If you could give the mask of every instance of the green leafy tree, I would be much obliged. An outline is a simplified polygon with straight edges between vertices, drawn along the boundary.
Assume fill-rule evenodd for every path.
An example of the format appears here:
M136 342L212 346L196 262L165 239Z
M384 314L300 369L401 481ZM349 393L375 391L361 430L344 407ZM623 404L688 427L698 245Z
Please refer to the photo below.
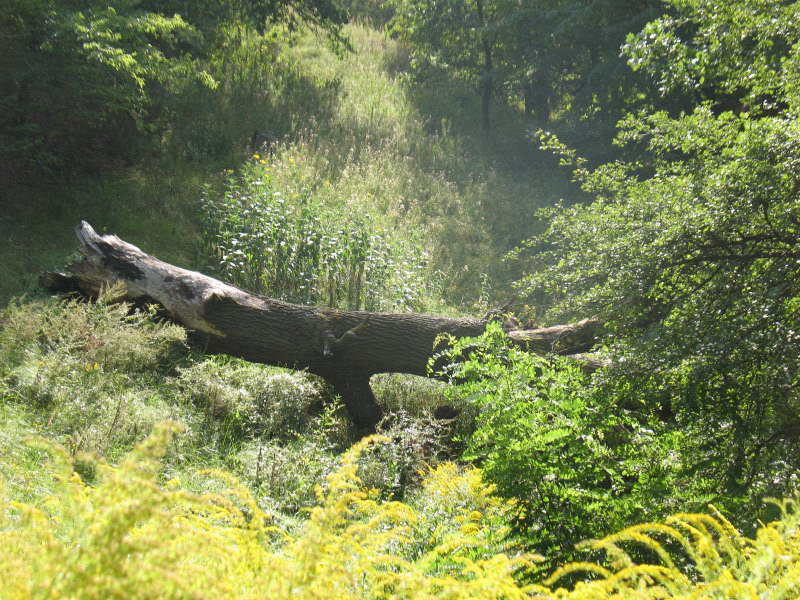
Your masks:
M209 58L215 50L226 50L236 39L227 34L227 26L253 27L263 32L275 22L295 27L302 23L318 25L336 39L344 16L335 0L308 0L261 2L250 0L228 0L220 2L169 0L163 3L144 0L68 0L8 0L0 17L0 160L4 175L62 173L73 168L101 169L136 159L139 142L158 139L168 130L170 121L176 118L170 100L196 85L212 89L217 83L210 74Z
M470 0L463 2L451 2L444 0L395 0L394 32L411 44L413 64L419 73L434 71L445 71L449 76L472 83L481 94L481 121L484 132L490 131L490 114L492 101L497 83L496 70L498 40L500 33L500 22L506 13L509 4L503 0Z
M505 18L504 49L503 55L508 64L506 70L508 83L515 92L522 95L525 112L536 117L540 123L547 123L553 114L572 112L578 117L592 116L593 121L614 123L621 107L627 102L635 84L642 87L620 56L620 48L628 33L639 31L647 22L661 13L661 3L654 0L603 0L588 3L574 0L545 1L539 0L524 0Z
M800 3L671 1L673 14L650 23L639 35L630 36L625 50L633 67L653 76L666 95L680 88L695 95L699 102L690 113L639 112L622 121L617 142L639 149L641 161L610 163L590 172L579 166L575 174L595 197L594 203L554 211L548 232L525 245L533 275L524 282L530 291L548 297L552 319L594 314L607 320L618 365L609 376L620 402L646 406L674 431L691 432L680 458L683 467L721 494L744 501L765 494L777 494L793 485L800 440L800 284L800 128L797 123L800 95Z
M663 435L657 421L636 407L620 408L604 386L598 385L571 359L539 357L512 345L498 323L492 323L483 337L457 340L436 360L450 365L442 371L453 383L446 392L452 404L476 415L474 432L467 437L464 458L480 465L485 477L496 486L499 494L516 499L519 510L516 525L525 542L549 559L549 565L581 556L575 545L589 538L596 538L625 525L666 515L676 504L681 507L702 505L703 482L692 482L682 477L669 457L682 442L678 436Z
M465 80L475 85L482 97L482 122L485 130L489 129L490 106L494 97L522 102L526 114L534 116L541 123L547 123L553 115L573 115L577 119L590 118L605 125L604 132L615 123L625 105L641 99L643 87L618 54L627 34L639 31L647 21L661 13L661 4L655 0L605 0L589 3L573 0L546 2L541 0L446 2L438 0L396 0L395 32L410 43L417 72L424 75L433 70L443 71L451 77ZM637 95L634 91L635 83L639 85Z
M125 159L129 145L123 141L149 125L146 117L153 86L168 86L179 79L196 78L211 86L213 82L180 48L197 40L194 28L178 15L169 16L138 10L135 1L72 3L49 0L15 1L0 16L0 55L5 66L0 71L0 104L3 116L0 126L0 150L6 170L22 167L42 171L80 160L89 164L103 162L110 156Z

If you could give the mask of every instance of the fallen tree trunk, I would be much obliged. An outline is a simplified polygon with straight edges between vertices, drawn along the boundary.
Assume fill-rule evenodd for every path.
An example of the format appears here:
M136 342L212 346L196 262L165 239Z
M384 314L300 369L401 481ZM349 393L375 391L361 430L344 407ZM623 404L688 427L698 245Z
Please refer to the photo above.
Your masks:
M365 431L374 428L383 415L370 388L369 378L377 373L399 372L426 376L437 338L442 334L460 337L481 335L487 324L487 319L446 318L414 313L385 313L337 310L298 305L258 296L199 273L165 263L115 236L99 236L87 222L81 222L76 231L84 258L69 267L69 275L49 273L44 284L54 289L68 282L85 294L97 295L102 287L121 282L126 286L126 298L136 301L152 301L162 305L172 319L207 336L207 352L228 354L261 363L304 369L325 379L341 397L356 426ZM594 342L601 326L597 320L587 320L577 324L530 330L513 330L508 333L514 341L537 352L575 353L587 350Z

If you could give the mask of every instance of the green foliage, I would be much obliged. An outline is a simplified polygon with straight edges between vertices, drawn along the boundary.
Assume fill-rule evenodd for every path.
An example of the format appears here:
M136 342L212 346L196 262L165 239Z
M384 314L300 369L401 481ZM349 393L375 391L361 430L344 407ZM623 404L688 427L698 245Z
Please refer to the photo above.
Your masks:
M169 473L197 492L205 490L203 481L190 473L193 468L224 465L250 486L260 506L276 511L286 521L304 517L317 499L316 490L334 470L338 455L352 443L352 427L339 402L326 403L319 381L306 374L220 357L202 357L187 351L184 330L174 325L153 323L149 312L133 310L129 305L111 303L112 290L99 303L46 301L12 303L1 315L0 346L0 469L15 499L40 498L53 488L39 468L43 456L21 444L25 436L43 433L65 445L76 468L90 481L95 477L98 457L115 461L149 433L156 422L170 418L186 429L167 457ZM360 477L383 498L402 498L419 485L421 472L445 457L448 428L440 425L418 405L416 416L400 411L382 427L388 438L364 453L359 463ZM412 392L378 385L378 395L391 405Z
M0 401L0 463L0 479L3 483L4 492L8 497L18 501L33 502L52 494L54 482L52 474L43 472L42 467L47 458L46 452L25 443L26 439L37 434L37 430L31 423L31 411L20 405Z
M54 479L53 494L42 504L10 502L0 485L0 572L3 598L64 597L186 598L210 595L233 598L317 598L321 597L464 598L716 598L747 597L794 598L799 590L798 514L792 503L782 503L781 519L760 528L753 539L744 538L723 516L678 514L664 522L639 525L586 545L607 553L607 564L584 562L562 566L543 584L522 585L514 576L532 565L531 557L505 555L508 513L513 507L495 498L476 470L461 472L450 463L428 473L418 498L410 504L376 501L362 486L356 474L359 454L377 439L364 440L345 453L304 525L289 533L257 505L248 489L224 471L207 471L201 475L217 490L196 495L181 489L177 481L160 482L161 460L176 426L160 426L117 467L99 464L97 484L88 486L74 472L63 448L43 442L34 443L48 459L45 469ZM574 589L549 587L585 573ZM634 547L647 550L654 560L638 560Z
M181 396L192 402L207 415L207 419L220 421L226 430L225 436L237 443L254 438L286 438L304 429L310 418L309 414L319 399L319 383L300 373L293 373L280 369L271 369L250 363L214 360L209 359L181 368L173 383Z
M403 554L415 538L415 524L429 515L397 502L379 503L362 490L355 471L359 454L374 440L361 441L342 457L341 466L330 477L307 522L294 536L273 525L272 516L260 510L246 488L225 472L207 472L204 477L221 483L220 491L196 496L181 490L173 481L159 486L160 458L164 455L171 428L162 426L117 468L100 464L98 485L89 487L73 474L63 450L45 445L52 457L49 467L59 481L55 494L46 505L9 504L4 496L0 504L3 598L72 597L181 598L211 595L222 597L316 598L323 597L355 598L380 596L469 598L478 593L484 598L524 598L512 574L527 561L498 555L487 558L472 558L469 549L481 545L486 536L502 537L503 502L491 497L474 471L463 475L453 470L433 472L429 486L438 497L429 508L447 500L448 517L429 514L451 528L424 542L428 548L407 559ZM494 531L479 531L482 524Z
M481 112L482 130L487 135L490 131L490 108L495 86L494 79L495 48L497 37L495 29L505 7L505 3L480 0L465 2L413 1L396 1L396 14L393 20L395 32L412 44L412 65L419 71L441 71L456 79L463 79L477 88L482 97Z
M0 174L17 175L63 174L72 169L103 170L140 159L146 148L158 147L183 115L177 110L192 91L216 88L220 82L211 75L218 67L220 54L234 58L249 28L272 38L285 37L287 29L306 22L326 31L331 38L343 42L338 30L345 17L336 3L328 0L304 0L269 2L150 2L143 0L92 1L77 3L48 0L11 0L0 19L0 53L4 62L0 82L0 104L4 117L0 125ZM229 33L234 28L241 34L238 39Z
M797 535L798 513L794 502L774 502L781 510L781 519L760 527L754 539L746 538L722 515L712 507L713 516L702 514L677 514L667 519L664 524L646 524L634 526L600 540L587 543L585 547L606 552L608 568L594 563L576 563L559 568L545 583L551 584L580 572L594 580L579 583L571 590L542 591L542 598L709 598L761 598L790 599L800 593L797 557L799 539ZM636 560L633 553L634 548L647 550L655 559L647 562Z
M633 68L643 70L655 78L662 92L682 91L691 93L696 102L711 99L729 109L734 108L756 113L782 111L786 108L782 101L784 94L794 95L797 85L797 71L798 3L769 0L764 2L742 1L722 4L709 0L671 1L672 14L652 21L637 35L630 34L624 50Z
M335 471L337 464L337 453L341 448L332 448L317 431L289 441L273 440L260 440L249 443L232 459L233 465L244 481L248 483L261 506L278 514L304 519L317 502L319 489L329 475Z
M422 417L429 416L433 411L446 403L445 393L447 386L443 382L418 376L386 373L373 376L370 382L374 393L381 403L390 413L403 412L415 417Z
M1 22L4 60L1 105L5 116L0 129L1 158L7 171L63 167L70 154L79 154L84 165L101 162L104 154L126 158L122 140L153 124L148 115L156 89L167 89L181 81L197 79L207 85L215 85L208 73L198 66L186 50L198 42L195 29L177 14L169 16L140 9L137 1L89 2L82 7L50 0L13 1L4 11Z
M197 253L199 230L197 200L207 182L221 195L227 169L236 169L255 152L268 156L276 187L288 197L300 186L312 189L316 200L339 221L348 221L340 215L359 215L402 256L424 255L424 284L414 280L409 293L396 289L391 293L418 298L413 309L434 312L452 311L447 305L467 308L484 289L505 296L508 290L496 282L507 276L500 255L529 233L536 220L529 207L542 205L548 196L566 193L560 175L551 169L543 173L529 164L530 144L511 112L497 112L495 126L503 135L489 145L473 138L472 93L453 88L448 94L407 84L407 52L401 44L360 24L345 27L356 51L339 56L312 32L297 32L292 45L286 43L280 27L260 35L253 27L219 26L214 32L224 44L202 59L204 68L219 85L211 89L196 80L186 80L168 96L158 95L163 127L145 156L138 154L136 136L124 139L123 147L139 156L135 164L91 177L72 171L69 183L39 180L36 188L16 180L7 190L9 212L0 216L0 235L9 240L0 257L0 302L35 288L35 274L56 267L75 246L71 226L84 218L100 229L117 234L166 261L192 269L207 270L209 257ZM102 160L115 160L111 151L101 153Z
M793 487L797 464L798 360L798 218L798 140L795 66L799 38L794 15L798 3L719 3L673 2L675 15L652 23L626 47L633 65L658 76L665 93L682 86L695 91L704 102L688 113L675 116L661 111L631 115L621 123L618 142L640 150L640 162L618 162L575 173L596 200L588 205L553 211L549 232L526 245L532 274L524 288L550 303L549 318L560 320L599 314L614 335L610 349L619 364L607 378L623 402L645 407L662 421L666 430L687 434L680 459L712 493L728 496L727 506L751 510L762 495L786 495Z
M392 30L411 46L413 72L428 83L450 78L468 81L485 96L492 94L544 125L554 119L563 125L573 125L571 132L585 144L609 137L611 129L626 107L654 97L646 81L629 70L618 54L627 34L637 33L647 21L661 13L661 3L651 0L645 2L610 0L589 3L571 0L550 1L530 0L510 2L503 0L464 2L450 2L434 0L397 0Z
M412 83L406 75L408 58L405 46L361 25L349 25L345 30L357 52L340 59L308 35L282 57L296 65L317 88L327 90L323 97L307 105L300 96L302 88L286 104L300 108L299 114L287 114L287 119L297 125L283 143L273 143L269 166L284 196L301 186L313 188L315 199L340 215L369 214L380 231L391 231L393 238L423 249L431 272L425 276L425 303L414 307L428 312L449 310L436 301L442 295L450 306L467 306L495 280L502 280L507 267L500 262L500 255L529 233L536 220L529 207L542 205L550 194L567 193L558 173L530 163L532 151L519 119L509 111L496 111L495 128L500 134L493 143L474 137L473 93L460 87L442 91Z
M268 470L270 450L259 451L260 447L274 447L287 456L287 468L279 471L298 481L293 487L305 490L307 506L314 498L313 488L330 472L336 451L349 442L349 430L341 417L332 417L329 413L317 416L320 402L319 383L304 374L216 357L201 358L186 351L184 329L174 325L154 323L147 312L133 311L127 304L48 301L13 303L2 313L0 334L0 409L5 416L0 427L0 448L10 462L0 467L12 484L15 496L28 498L39 485L13 464L24 465L28 455L17 447L25 434L44 433L60 442L91 473L95 455L114 460L150 433L154 423L168 419L178 422L187 430L167 459L174 475L183 477L192 465L226 465L249 481L263 479L281 463L277 458ZM260 499L267 504L276 504L265 495L273 493L280 499L283 491L277 485L260 489ZM302 433L310 436L304 443L295 446L297 454L280 449ZM328 434L313 434L326 414ZM282 507L297 506L297 501L288 495ZM339 440L334 447L328 440L336 430ZM300 470L300 456L309 467Z
M511 530L509 524L517 510L514 500L499 501L495 494L495 487L486 483L481 470L474 468L462 469L453 463L447 462L420 474L423 478L421 486L411 495L408 503L418 514L411 537L412 545L404 551L408 557L414 559L433 551L432 556L438 563L437 568L456 573L463 567L445 555L436 556L435 549L447 544L461 533L471 533L477 536L477 542L466 550L472 558L488 559L503 552L512 553L518 549L510 535Z
M430 66L446 70L453 78L463 78L477 86L486 67L482 58L484 40L493 45L486 30L487 24L480 15L479 9L484 3L478 1L462 2L415 1L396 1L396 13L393 23L394 31L412 44L412 68L423 69ZM491 2L486 5L492 16L487 15L488 19L499 18L503 6L502 2Z
M358 54L341 55L304 33L283 44L304 14L301 4L173 1L83 6L43 2L17 3L0 17L0 82L2 174L63 168L68 153L101 170L142 155L140 143L170 154L175 165L202 165L185 177L165 163L157 170L131 169L120 182L89 181L81 193L89 200L51 212L32 205L0 218L24 272L39 270L30 252L37 226L54 254L53 229L85 210L131 227L142 212L154 215L145 238L181 239L193 215L184 210L208 171L226 169L221 182L206 187L204 249L221 262L220 275L244 287L296 301L352 308L431 310L442 292L454 304L488 305L512 269L536 272L522 284L546 321L598 315L608 323L614 367L591 378L563 359L540 359L508 347L499 329L451 348L453 388L391 376L376 380L376 393L395 418L383 425L388 439L346 462L346 473L326 484L351 433L336 404L322 411L318 385L307 376L187 353L182 329L152 322L147 312L107 303L15 302L0 315L0 469L9 498L27 503L3 511L3 576L20 596L58 581L73 595L191 595L195 590L229 596L294 589L322 595L512 597L522 593L510 573L524 563L507 557L509 520L552 565L579 555L573 544L643 520L699 508L709 502L751 523L764 495L791 496L797 484L798 380L798 103L797 2L669 2L670 13L629 38L624 51L640 77L648 76L666 97L654 99L643 79L619 78L618 42L655 8L650 2L481 3L488 21L476 23L477 4L403 2L398 17L411 49L356 25L347 28ZM782 520L747 540L722 518L679 515L664 524L639 525L585 547L609 560L565 567L547 585L584 581L572 589L535 588L545 597L665 597L796 593L796 515L785 505ZM489 73L496 93L540 119L583 125L593 136L625 107L697 100L688 113L647 110L624 119L617 139L637 162L616 162L591 170L554 137L546 141L570 162L594 203L550 212L550 230L519 250L517 265L500 267L496 255L536 227L531 209L555 195L574 198L542 161L531 172L512 128L477 142L463 133L473 127L476 102L462 90L485 82ZM158 488L155 463L141 453L115 471L85 451L115 460L164 419L180 421L188 430L165 456L166 473L203 497ZM39 469L50 450L22 445L22 437L44 431L68 448L55 471ZM492 497L477 472L435 463L462 450L515 506ZM195 474L199 464L224 465L245 483ZM462 410L455 423L436 423L428 408L449 403ZM406 73L452 79L425 94ZM480 62L488 39L492 44L492 70ZM121 492L108 482L127 477L132 485ZM322 16L333 4L304 3ZM270 511L276 528L254 524ZM146 507L134 518L117 505ZM92 552L119 547L108 561ZM66 479L73 469L92 486ZM248 142L247 162L233 171Z
M288 182L277 181L266 159L256 154L240 174L229 177L224 195L216 197L210 191L204 200L203 211L207 247L218 259L225 279L245 288L273 297L309 304L325 304L332 307L342 306L350 309L411 308L418 306L423 292L424 257L421 251L391 238L364 217L338 214L315 201L313 187L303 180L301 166L294 169Z
M181 410L164 406L158 399L160 382L185 354L185 331L179 326L153 323L146 312L129 312L130 307L124 304L111 304L102 301L96 305L74 302L39 302L11 305L2 312L0 336L0 396L3 400L35 408L50 434L63 440L71 452L87 451L113 454L115 449L142 439L157 421L180 418Z
M340 26L346 22L346 16L338 0L272 0L267 2L256 0L141 0L145 6L157 6L160 12L168 14L180 14L195 24L204 35L212 37L219 33L220 25L238 24L251 26L263 34L272 24L280 23L291 29L295 29L305 24L320 29L335 41L342 42Z
M491 324L485 336L454 341L438 360L457 361L444 371L455 384L446 393L456 407L477 406L474 432L467 438L464 458L480 464L486 478L496 485L499 494L519 502L518 526L528 543L552 560L561 561L574 557L574 545L587 538L600 536L646 515L653 517L663 510L658 499L646 497L650 491L642 480L646 477L648 451L643 447L650 432L628 411L620 410L607 395L593 392L588 377L568 359L543 358L511 346L499 325Z
M366 21L377 28L385 27L394 15L394 10L391 3L380 0L343 0L343 5L352 19Z
M447 428L430 416L424 417L415 417L403 411L399 411L388 416L378 429L382 436L386 439L385 443L375 446L363 455L360 465L359 476L366 485L379 490L384 498L402 499L419 485L422 474L443 459L447 448Z

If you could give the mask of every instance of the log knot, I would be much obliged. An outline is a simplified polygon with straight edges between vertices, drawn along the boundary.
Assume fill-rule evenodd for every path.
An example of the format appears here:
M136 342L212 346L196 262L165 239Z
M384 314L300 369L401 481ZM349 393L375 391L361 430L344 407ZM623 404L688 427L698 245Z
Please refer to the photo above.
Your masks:
M121 278L133 281L144 279L144 273L141 268L131 262L131 259L123 252L121 252L104 242L97 244L103 253L102 264Z
M358 340L363 334L370 320L371 315L367 315L363 320L354 326L346 330L344 333L337 337L330 326L325 326L321 332L322 350L324 358L331 358L345 347ZM328 316L322 316L327 320Z

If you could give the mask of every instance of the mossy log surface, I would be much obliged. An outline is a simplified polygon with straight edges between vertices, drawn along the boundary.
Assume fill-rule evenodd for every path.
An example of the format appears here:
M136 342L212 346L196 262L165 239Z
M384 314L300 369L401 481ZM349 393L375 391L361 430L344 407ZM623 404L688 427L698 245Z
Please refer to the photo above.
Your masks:
M481 335L487 324L487 319L449 318L413 313L390 313L337 310L293 304L253 294L205 275L166 263L113 235L100 235L85 221L75 228L83 259L69 266L67 274L51 273L42 278L44 285L53 289L75 286L84 295L97 295L102 287L122 282L126 289L126 298L135 301L150 301L160 304L172 319L208 337L207 352L224 353L255 362L304 369L325 379L342 398L356 426L366 432L374 428L383 415L370 388L369 378L377 373L396 372L427 376L437 338L443 334L460 337ZM535 352L574 354L588 350L594 344L602 326L598 320L586 320L576 324L528 330L511 328L507 333L515 342ZM583 356L582 361L591 368L603 363Z

